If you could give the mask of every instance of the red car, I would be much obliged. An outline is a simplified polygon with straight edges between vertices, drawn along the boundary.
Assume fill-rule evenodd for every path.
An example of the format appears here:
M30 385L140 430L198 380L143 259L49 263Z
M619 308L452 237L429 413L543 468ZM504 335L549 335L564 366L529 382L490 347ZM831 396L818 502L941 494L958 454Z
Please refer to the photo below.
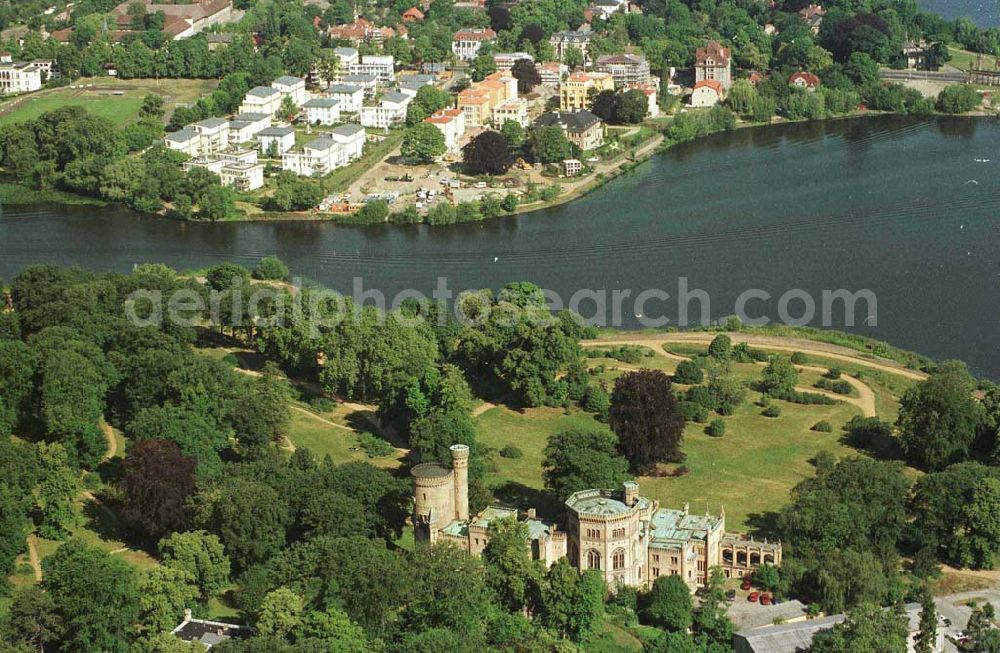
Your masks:
M753 602L757 602L759 597L759 592L754 591L750 593L748 597L748 601Z
M741 586L744 591L750 590L752 585L751 586L751 581L748 577L743 580L742 586Z
M771 594L765 593L760 596L760 601L761 605L771 605L772 601Z

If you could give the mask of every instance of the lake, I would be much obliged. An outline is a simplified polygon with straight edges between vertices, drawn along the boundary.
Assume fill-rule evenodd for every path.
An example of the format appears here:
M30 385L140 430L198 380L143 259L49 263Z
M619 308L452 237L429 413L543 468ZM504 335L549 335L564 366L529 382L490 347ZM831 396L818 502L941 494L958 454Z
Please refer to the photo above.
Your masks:
M46 262L128 272L137 263L157 261L183 270L230 259L251 266L261 257L273 253L287 261L295 273L349 293L355 277L390 297L407 288L430 294L442 276L453 291L529 280L558 293L565 301L579 289L640 291L661 288L676 298L680 278L708 294L714 320L733 313L738 296L750 288L766 291L773 299L750 302L748 314L778 317L778 299L790 291L813 298L818 307L823 290L869 290L877 296L877 318L871 321L862 302L854 326L845 325L843 314L829 326L869 335L939 358L962 358L976 371L1000 379L1000 126L989 119L943 118L926 121L881 117L736 130L673 148L583 198L558 208L481 223L445 227L411 226L346 227L323 223L184 223L111 209L52 206L6 207L0 220L0 276L7 278L28 264ZM680 308L672 301L650 301L643 311L625 303L624 327L637 327L637 312L648 318L665 314L675 321ZM797 317L805 299L789 302L788 312Z
M948 19L955 19L961 17L968 17L981 27L1000 27L1000 2L996 0L917 0L922 10L939 14Z

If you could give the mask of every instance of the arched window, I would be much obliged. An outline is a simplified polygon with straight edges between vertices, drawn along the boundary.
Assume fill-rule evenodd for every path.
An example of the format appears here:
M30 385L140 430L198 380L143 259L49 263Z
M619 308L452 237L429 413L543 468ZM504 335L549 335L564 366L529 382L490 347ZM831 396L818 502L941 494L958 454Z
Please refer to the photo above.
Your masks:
M601 570L601 557L598 551L594 550L590 550L587 555L588 565L588 569Z
M755 566L760 564L760 557L761 559L760 553L756 552L752 552L750 555L750 564Z
M614 570L620 570L625 568L625 551L622 549L617 549L612 556L612 564Z

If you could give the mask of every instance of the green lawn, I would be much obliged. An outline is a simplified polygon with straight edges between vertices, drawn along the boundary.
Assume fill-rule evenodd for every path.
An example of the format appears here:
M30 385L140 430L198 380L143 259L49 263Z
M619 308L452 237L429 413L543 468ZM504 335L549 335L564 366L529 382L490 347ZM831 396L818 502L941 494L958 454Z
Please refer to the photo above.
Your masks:
M0 116L0 125L4 125L33 119L46 112L67 106L80 106L92 113L105 118L118 125L122 125L131 122L138 116L138 112L142 102L141 98L111 97L90 97L64 98L49 97L26 98L13 110Z
M344 429L335 427L310 415L315 415L336 423L356 424L359 418L351 414L341 415L342 411L336 411L330 414L306 413L299 410L293 410L288 437L297 448L307 448L320 460L329 455L335 464L360 460L369 462L377 466L387 468L396 468L401 462L400 457L396 455L371 458L359 447L358 439L355 434Z

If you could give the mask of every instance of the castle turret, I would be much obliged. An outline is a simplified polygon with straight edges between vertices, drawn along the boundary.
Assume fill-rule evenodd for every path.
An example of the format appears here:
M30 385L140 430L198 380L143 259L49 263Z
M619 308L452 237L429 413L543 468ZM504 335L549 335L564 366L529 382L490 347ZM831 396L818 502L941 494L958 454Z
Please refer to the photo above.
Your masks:
M637 502L639 495L639 484L633 481L628 481L623 483L624 493L624 502L626 506L631 507Z
M422 463L412 468L411 473L415 481L414 496L414 513L413 517L416 540L433 540L438 530L444 527L454 519L455 510L454 497L454 471L445 468L437 463Z
M454 474L454 518L461 521L469 520L468 483L468 468L469 446L461 444L455 444L450 447L452 458L452 467Z

